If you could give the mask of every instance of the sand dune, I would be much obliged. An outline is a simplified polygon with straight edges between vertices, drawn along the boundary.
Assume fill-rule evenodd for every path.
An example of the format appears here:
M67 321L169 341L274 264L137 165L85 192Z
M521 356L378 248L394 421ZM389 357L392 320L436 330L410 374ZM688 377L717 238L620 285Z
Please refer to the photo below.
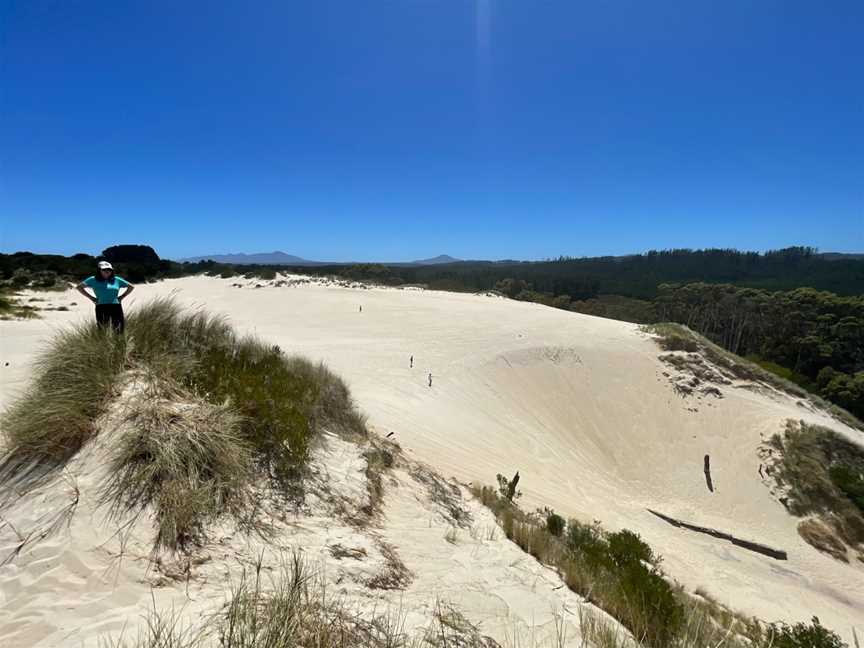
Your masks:
M346 380L373 428L382 435L392 432L407 454L462 482L494 482L495 473L521 471L524 507L550 505L562 514L638 531L663 557L666 571L690 589L700 587L728 606L767 620L805 620L817 614L824 624L850 639L852 626L864 630L864 565L845 565L811 548L796 533L796 522L774 498L760 476L757 448L791 417L828 426L861 442L861 434L789 397L750 390L734 384L720 387L720 396L680 397L673 388L655 342L633 325L487 296L391 289L355 289L313 282L275 287L266 283L198 277L141 286L131 302L172 294L183 304L225 314L239 330L255 334L289 351L324 361ZM90 306L81 305L68 312L50 312L40 321L0 322L2 379L1 404L7 404L27 377L27 364L41 341L63 323L90 316ZM777 561L710 537L678 529L647 513L648 508L788 551L789 561ZM55 583L50 575L31 583L3 567L0 584L3 599L34 610L37 603L50 601ZM395 525L392 541L411 551L416 537ZM28 618L3 612L0 635ZM714 492L708 490L702 468L705 453L711 457ZM87 580L88 569L71 569L62 578ZM56 301L82 301L68 292Z

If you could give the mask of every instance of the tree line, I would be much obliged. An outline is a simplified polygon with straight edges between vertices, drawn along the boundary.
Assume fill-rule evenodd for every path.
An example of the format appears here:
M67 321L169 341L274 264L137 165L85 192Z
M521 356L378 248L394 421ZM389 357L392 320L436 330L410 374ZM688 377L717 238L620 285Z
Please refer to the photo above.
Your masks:
M789 291L771 291L734 286L729 284L709 284L700 282L688 284L664 284L658 287L659 295L653 302L658 320L682 323L733 353L786 368L785 376L806 387L864 419L864 296L842 296L809 288L799 288Z

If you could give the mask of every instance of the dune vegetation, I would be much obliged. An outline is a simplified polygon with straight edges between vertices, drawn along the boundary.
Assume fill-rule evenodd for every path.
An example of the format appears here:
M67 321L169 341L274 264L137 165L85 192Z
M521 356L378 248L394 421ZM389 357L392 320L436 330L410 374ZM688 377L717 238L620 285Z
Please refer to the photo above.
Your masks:
M782 503L795 516L806 518L799 526L800 535L813 546L845 562L849 562L848 549L864 563L864 449L829 429L799 421L789 421L783 435L775 435L769 442L770 469Z
M136 635L125 632L103 644L108 648L203 648L210 645L225 648L292 648L298 646L320 648L501 648L500 644L483 634L455 607L439 600L435 602L427 625L411 632L405 630L405 609L388 609L364 614L355 609L342 597L331 595L319 571L298 552L284 556L278 569L268 576L260 561L247 571L237 585L229 592L221 609L206 617L197 625L188 625L177 610L150 609ZM556 645L563 645L564 634L561 629Z
M0 288L0 320L19 319L30 319L38 317L37 309L30 305L21 303L14 292Z
M15 485L18 493L53 476L98 434L100 419L119 403L122 422L110 452L111 472L102 489L101 501L117 517L134 516L153 506L157 530L153 548L175 550L196 544L208 522L224 514L248 524L250 491L263 477L286 492L298 487L313 439L325 429L338 434L366 437L365 421L356 409L345 384L323 366L286 354L253 338L238 336L224 320L201 311L183 312L173 301L165 299L152 301L129 315L125 336L86 323L66 330L55 337L38 359L28 390L4 413L0 487Z
M585 612L581 621L584 637L601 648L682 648L696 646L710 646L732 648L839 648L845 645L835 633L823 627L815 616L810 623L787 624L779 623L768 624L740 614L721 605L702 592L691 594L667 579L661 567L662 557L637 534L625 529L615 532L605 531L598 521L591 525L574 520L566 521L549 508L529 514L515 505L502 484L497 491L489 486L475 486L472 493L494 513L507 537L539 561L556 569L567 586L620 622L632 635L627 637L595 613Z
M850 412L835 404L827 401L818 395L809 391L781 373L772 371L761 364L728 351L682 324L666 322L642 327L644 331L655 336L658 344L663 351L675 352L698 353L715 366L729 379L762 383L790 395L810 402L818 408L829 413L847 425L860 430L864 430L864 422ZM661 356L661 360L667 359Z

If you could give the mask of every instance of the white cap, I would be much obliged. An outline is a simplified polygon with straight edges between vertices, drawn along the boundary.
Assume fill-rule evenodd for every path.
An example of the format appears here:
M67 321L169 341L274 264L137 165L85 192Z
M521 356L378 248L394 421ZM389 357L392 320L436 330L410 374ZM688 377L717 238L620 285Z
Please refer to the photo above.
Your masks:
M101 270L113 270L113 268L112 264L106 261L100 261L98 264L98 268Z

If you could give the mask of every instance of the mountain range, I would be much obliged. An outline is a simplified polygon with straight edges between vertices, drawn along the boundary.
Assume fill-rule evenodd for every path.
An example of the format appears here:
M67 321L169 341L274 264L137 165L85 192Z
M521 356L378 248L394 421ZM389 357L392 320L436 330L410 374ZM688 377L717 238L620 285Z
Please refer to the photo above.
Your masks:
M330 262L309 260L280 251L248 254L242 253L216 254L179 259L180 262L199 262L209 260L219 263L237 265L276 265L299 266L342 265L351 265L355 262ZM432 258L406 262L384 263L389 266L432 265L437 265L457 262L461 260L447 255L440 255Z

